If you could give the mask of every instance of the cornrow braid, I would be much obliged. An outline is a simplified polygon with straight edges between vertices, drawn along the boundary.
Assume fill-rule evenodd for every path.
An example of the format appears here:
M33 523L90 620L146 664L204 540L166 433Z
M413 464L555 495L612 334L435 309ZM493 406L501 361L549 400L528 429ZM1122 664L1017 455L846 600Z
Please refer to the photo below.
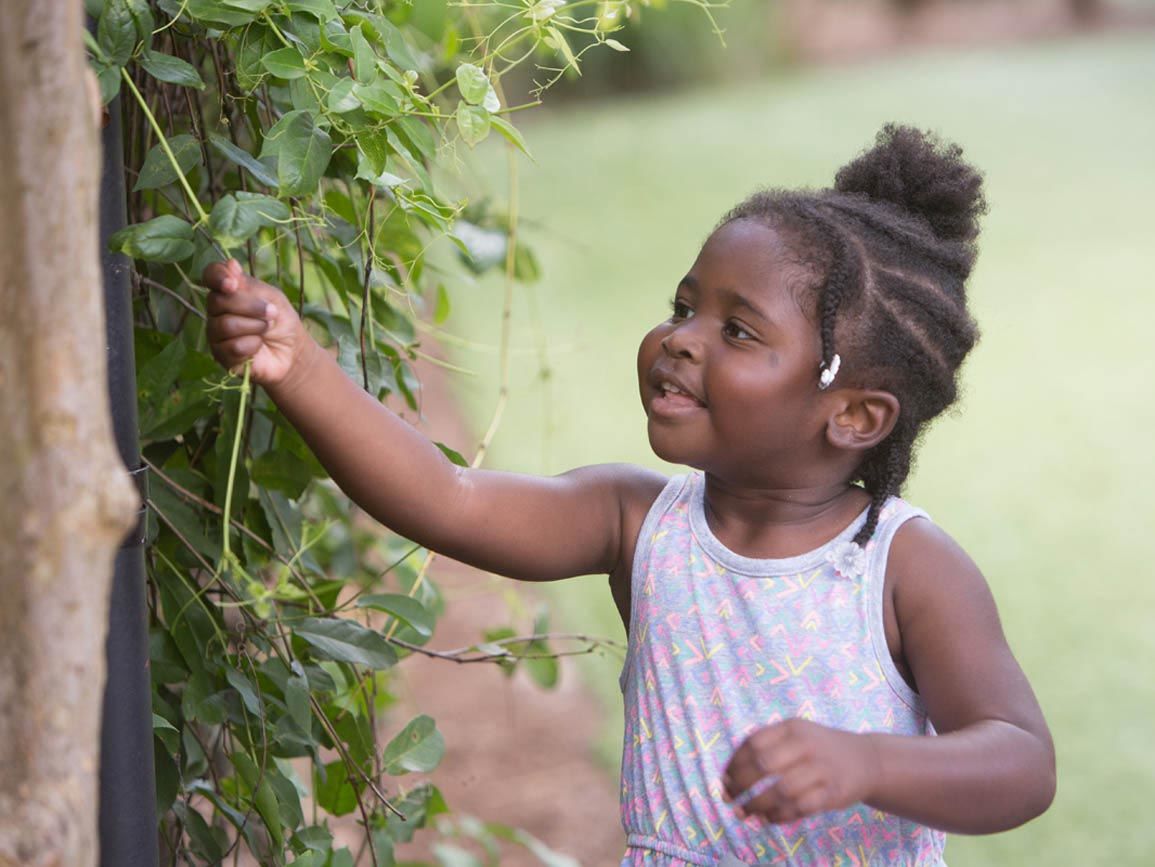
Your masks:
M838 310L848 286L852 285L855 276L849 244L839 226L824 219L817 209L806 209L807 216L826 239L831 253L831 259L826 271L826 278L820 291L821 297L820 307L821 369L831 369L836 352L835 343L835 330Z
M899 417L891 434L863 457L851 481L859 481L872 498L865 523L854 540L864 546L875 532L884 503L899 492L912 467L919 436L927 423L956 401L958 370L979 336L977 328L967 309L965 284L975 263L979 216L986 211L980 173L961 159L961 149L911 127L888 125L881 130L874 146L838 171L833 189L810 191L758 191L725 215L718 226L740 219L757 220L787 233L795 262L807 276L808 305L813 312L821 340L820 370L829 370L837 354L843 366L838 381L888 391L900 401Z
M875 462L883 468L883 474L877 479L864 480L864 486L871 494L871 500L863 527L858 532L852 540L863 548L874 533L883 507L889 498L898 492L901 482L905 477L909 467L909 456L912 443L903 443L901 437L896 439L893 434L878 447L881 451L881 460Z

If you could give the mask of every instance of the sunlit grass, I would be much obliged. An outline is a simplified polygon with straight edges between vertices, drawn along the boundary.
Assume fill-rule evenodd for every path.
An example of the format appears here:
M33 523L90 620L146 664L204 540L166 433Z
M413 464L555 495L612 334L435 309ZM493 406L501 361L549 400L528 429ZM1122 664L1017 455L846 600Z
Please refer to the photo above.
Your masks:
M591 106L539 119L524 128L538 163L521 162L522 213L539 227L527 233L545 268L534 307L525 293L517 298L514 327L513 397L489 464L508 469L550 473L585 463L624 460L661 467L648 450L634 376L634 353L642 333L667 313L667 300L718 216L757 185L822 185L890 119L929 126L961 144L986 175L991 207L970 292L985 336L966 367L962 409L933 428L906 494L958 538L984 568L998 600L1008 635L1046 710L1059 750L1060 792L1048 815L1011 835L951 840L950 865L1139 865L1155 850L1155 826L1145 820L1145 798L1155 791L1155 676L1155 572L1145 546L1151 543L1155 366L1148 339L1155 312L1155 102L1155 36L1120 36L962 55L928 55L869 66L809 72L748 86ZM550 596L568 627L622 635L603 577L558 584ZM501 287L489 280L457 290L449 328L474 340L496 342ZM496 355L462 352L455 359L482 376L461 382L464 401L479 427L487 421L496 395ZM586 670L608 709L605 753L614 765L620 726L615 661L601 661ZM544 378L534 347L545 339L549 376ZM480 158L500 174L503 158L482 152Z

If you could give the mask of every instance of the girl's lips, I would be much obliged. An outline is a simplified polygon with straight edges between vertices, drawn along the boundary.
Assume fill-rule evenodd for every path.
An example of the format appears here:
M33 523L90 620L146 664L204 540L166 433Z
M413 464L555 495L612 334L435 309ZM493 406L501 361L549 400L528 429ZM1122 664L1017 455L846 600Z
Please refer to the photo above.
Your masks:
M690 415L705 408L703 404L695 398L687 394L669 393L659 389L652 398L650 402L650 409L652 414L669 418L676 418Z

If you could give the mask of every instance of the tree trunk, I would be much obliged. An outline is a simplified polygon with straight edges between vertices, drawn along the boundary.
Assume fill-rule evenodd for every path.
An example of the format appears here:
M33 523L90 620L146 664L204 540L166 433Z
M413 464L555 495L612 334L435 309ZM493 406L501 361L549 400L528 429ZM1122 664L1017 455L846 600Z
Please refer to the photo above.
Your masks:
M105 640L112 557L134 518L137 497L113 444L107 395L104 320L98 252L99 143L82 41L83 5L79 0L6 0L0 32L0 340L0 866L84 867L97 863L97 776Z

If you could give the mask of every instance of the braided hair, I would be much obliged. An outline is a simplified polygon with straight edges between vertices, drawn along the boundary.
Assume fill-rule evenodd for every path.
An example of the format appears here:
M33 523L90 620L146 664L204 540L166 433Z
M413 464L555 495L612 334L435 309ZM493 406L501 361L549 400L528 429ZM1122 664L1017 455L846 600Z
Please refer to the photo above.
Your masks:
M987 211L980 173L962 159L962 149L911 127L888 124L879 132L875 144L837 172L833 188L813 191L760 190L724 215L718 227L739 219L758 220L788 234L796 263L806 275L804 307L818 324L821 341L821 369L829 372L838 355L846 383L888 391L898 399L901 408L893 431L863 457L854 477L872 497L865 524L853 540L863 546L872 537L884 502L898 491L910 472L917 440L925 424L951 405L957 397L957 371L978 337L978 330L966 307L965 283L975 263L979 216Z

